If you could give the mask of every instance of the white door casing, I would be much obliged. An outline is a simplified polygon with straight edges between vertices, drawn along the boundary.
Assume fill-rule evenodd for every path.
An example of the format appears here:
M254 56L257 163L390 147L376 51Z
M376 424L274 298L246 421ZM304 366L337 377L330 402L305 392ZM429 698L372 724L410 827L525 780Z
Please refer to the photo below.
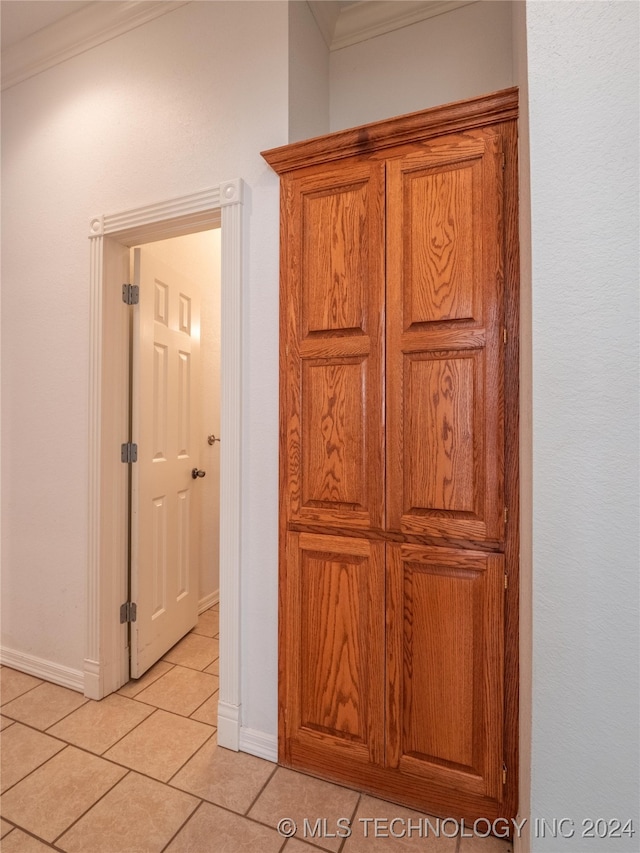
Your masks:
M90 312L89 437L89 536L87 565L86 648L84 664L86 696L96 700L118 689L128 678L127 630L119 621L120 606L126 599L126 556L123 564L122 553L127 534L127 470L120 460L120 444L127 440L125 395L123 389L128 381L128 360L120 354L128 348L128 326L122 312L121 290L128 271L128 250L131 246L220 226L221 232L221 401L220 490L222 495L220 521L220 688L218 706L218 744L237 751L240 734L240 603L241 455L243 378L242 373L242 300L244 215L242 179L234 179L193 194L119 213L95 217L90 224Z
M203 438L200 391L200 293L196 284L155 257L152 246L134 249L134 283L139 287L139 302L133 309L132 390L132 440L137 444L137 462L132 464L131 539L131 596L137 607L136 620L131 623L130 676L138 678L196 624L198 617L200 477L193 478L192 471L200 468L200 443Z

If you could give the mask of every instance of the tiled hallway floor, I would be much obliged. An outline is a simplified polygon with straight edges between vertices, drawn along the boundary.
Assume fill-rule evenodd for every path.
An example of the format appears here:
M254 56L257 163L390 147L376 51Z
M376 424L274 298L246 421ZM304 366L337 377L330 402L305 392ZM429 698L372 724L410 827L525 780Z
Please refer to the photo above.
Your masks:
M218 611L216 606L201 615L197 626L143 677L101 701L87 700L80 694L5 667L1 667L1 853L37 853L54 850L78 853L311 853L323 850L345 853L389 853L416 850L438 853L510 853L511 845L494 838L424 837L424 831L413 829L411 837L385 837L419 824L420 814L280 767L245 753L235 753L217 746L215 729L218 682ZM279 820L289 818L298 824L297 836L288 840L275 830ZM339 817L352 827L351 838L336 837ZM365 818L379 818L377 828ZM303 842L306 817L308 830Z

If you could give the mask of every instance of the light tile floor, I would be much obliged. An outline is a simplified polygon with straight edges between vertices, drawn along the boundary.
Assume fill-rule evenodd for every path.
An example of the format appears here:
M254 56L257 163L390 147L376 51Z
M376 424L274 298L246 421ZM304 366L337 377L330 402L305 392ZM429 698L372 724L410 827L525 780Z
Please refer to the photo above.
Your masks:
M216 722L218 679L218 610L215 606L201 615L197 626L143 677L97 703L77 693L5 667L0 668L1 791L1 853L38 853L54 850L70 853L322 853L405 853L412 850L430 853L511 853L511 844L495 838L422 836L414 829L410 838L406 828L420 826L420 814L346 788L306 776L245 753L235 753L216 746ZM298 826L297 836L287 839L275 830L281 818L291 818ZM346 840L340 833L347 824L353 832Z

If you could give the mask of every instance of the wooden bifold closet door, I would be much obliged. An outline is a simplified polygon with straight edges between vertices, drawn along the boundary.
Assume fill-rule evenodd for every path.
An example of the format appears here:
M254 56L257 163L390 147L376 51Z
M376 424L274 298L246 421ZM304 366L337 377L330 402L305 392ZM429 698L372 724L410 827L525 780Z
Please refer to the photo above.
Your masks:
M287 146L263 154L281 176L281 401L279 721L279 762L445 817L512 817L517 804L517 346L517 264L515 203L517 91L509 91Z

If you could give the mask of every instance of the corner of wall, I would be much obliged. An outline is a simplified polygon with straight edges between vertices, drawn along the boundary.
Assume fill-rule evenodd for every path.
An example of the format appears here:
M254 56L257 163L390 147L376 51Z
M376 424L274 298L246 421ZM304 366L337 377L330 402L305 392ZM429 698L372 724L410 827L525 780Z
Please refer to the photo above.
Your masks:
M307 2L292 0L289 5L289 142L324 134L329 131L329 49Z
M532 517L533 446L532 425L532 320L531 209L529 139L529 108L528 104L526 2L512 2L512 49L514 82L519 88L519 221L520 247L520 536L519 681L519 786L518 819L527 821L521 834L514 838L514 853L528 853L531 849L530 825L531 805L532 674Z

